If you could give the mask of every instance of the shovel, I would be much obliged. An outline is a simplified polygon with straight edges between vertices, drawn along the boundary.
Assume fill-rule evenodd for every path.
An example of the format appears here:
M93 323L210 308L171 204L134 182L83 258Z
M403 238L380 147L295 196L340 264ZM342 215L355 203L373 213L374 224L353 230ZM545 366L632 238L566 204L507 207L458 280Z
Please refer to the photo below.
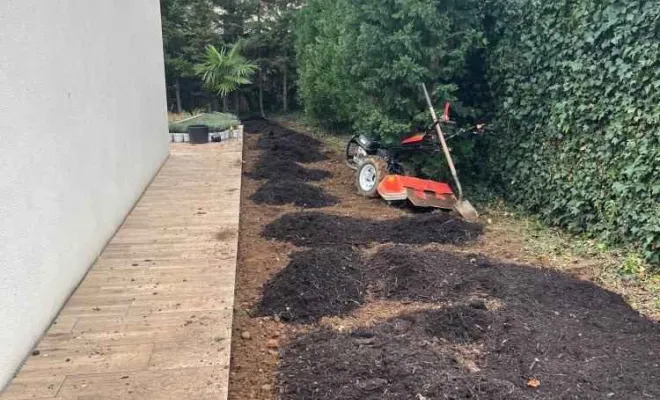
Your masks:
M468 200L463 199L463 191L448 147L447 146L443 133L440 127L438 118L435 111L426 87L424 83L422 86L434 124L437 134L454 180L458 190L458 198L453 207L456 212L469 222L476 222L478 219L478 213Z

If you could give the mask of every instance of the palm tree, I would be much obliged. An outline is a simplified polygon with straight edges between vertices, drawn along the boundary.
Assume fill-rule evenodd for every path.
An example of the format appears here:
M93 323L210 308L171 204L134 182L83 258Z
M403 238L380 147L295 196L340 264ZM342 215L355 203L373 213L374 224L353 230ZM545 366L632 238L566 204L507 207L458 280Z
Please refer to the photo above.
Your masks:
M240 54L240 45L237 43L229 49L222 47L219 51L215 46L211 45L207 47L205 56L203 62L195 67L195 71L202 79L207 90L222 97L225 111L227 110L227 96L241 85L250 84L250 76L256 71L257 67Z

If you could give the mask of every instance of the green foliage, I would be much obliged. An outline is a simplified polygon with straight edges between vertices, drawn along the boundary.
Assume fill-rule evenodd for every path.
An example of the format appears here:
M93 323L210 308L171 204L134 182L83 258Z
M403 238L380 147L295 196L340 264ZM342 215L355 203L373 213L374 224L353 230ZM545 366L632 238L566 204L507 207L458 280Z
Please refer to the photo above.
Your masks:
M218 27L214 1L210 0L160 0L166 77L169 89L168 98L171 108L174 108L175 96L177 88L183 95L183 102L189 109L200 104L193 101L191 94L197 92L201 92L201 82L195 74L194 66L202 61L206 46L220 44L217 32Z
M454 104L452 116L462 124L488 114L492 133L488 139L451 141L461 177L473 182L485 177L511 201L540 216L544 222L596 237L600 243L632 245L643 251L646 261L660 264L660 3L653 0L309 0L301 11L302 0L161 0L168 82L183 86L184 102L202 94L193 66L201 62L206 44L219 46L245 39L244 55L260 67L258 85L246 86L243 92L254 109L260 91L266 104L285 104L296 74L300 101L307 116L331 129L345 129L380 136L388 143L430 122L418 85L425 81L438 107L447 99ZM445 160L413 159L418 171L426 176L446 178ZM292 58L292 36L295 40L296 71Z
M239 124L238 118L234 115L226 113L214 112L201 114L181 122L173 122L169 124L169 133L188 133L188 128L192 125L208 125L211 132L218 132L226 130L233 126L235 126Z
M344 0L332 1L312 0L298 15L296 27L296 49L299 79L299 96L307 116L329 126L346 124L349 120L355 96L348 67L347 39L343 33L351 23L354 13L352 2Z
M273 107L281 106L284 110L295 95L295 85L291 83L295 78L292 25L294 15L305 0L160 0L166 72L169 108L173 109L179 95L184 108L189 110L200 107L218 107L215 94L209 96L203 89L203 82L195 72L195 66L204 62L207 46L212 45L220 48L241 41L243 55L259 67L259 80L255 79L253 84L243 86L232 95L232 101L225 101L225 106L248 112L247 108L256 104L260 89L267 104Z
M660 3L641 0L510 0L464 1L402 0L311 0L298 17L296 28L296 49L299 68L300 97L307 115L330 127L347 127L358 132L378 135L390 142L429 120L417 87L422 81L431 87L438 107L445 99L453 101L459 121L475 119L488 108L492 121L490 139L451 142L462 175L475 179L485 177L511 201L539 215L547 223L562 226L573 232L586 233L606 243L632 245L642 250L648 262L660 264ZM445 175L443 160L413 160L422 174L436 177Z
M498 2L490 9L488 35L491 42L489 53L489 81L495 95L497 136L492 140L487 154L496 185L501 185L507 198L540 215L547 222L565 227L574 232L587 232L608 243L633 244L643 251L647 261L660 264L660 3L642 0L509 0Z
M244 43L245 54L259 67L259 86L263 91L265 107L272 109L279 104L283 110L288 110L291 96L295 89L295 83L296 70L294 61L293 26L296 14L305 0L271 0L258 2L252 13L252 17L244 22L244 26L246 33Z
M209 0L161 0L161 11L166 71L168 78L185 77L190 77L194 75L194 65L201 61L206 46L218 43L218 37L215 31L213 2Z
M619 270L622 274L627 275L643 276L647 272L645 267L642 259L638 257L633 254L629 254L624 258Z
M301 101L307 114L326 126L347 126L359 132L381 136L385 140L391 142L408 133L416 126L428 124L429 119L419 85L424 82L431 88L434 100L442 107L442 100L457 100L458 82L465 76L468 57L482 42L479 0L456 0L439 2L432 0L310 0L307 6L300 12L296 26L296 47ZM470 107L456 107L466 116L474 113Z
M195 67L195 71L202 79L207 89L224 97L238 88L239 86L251 83L249 77L253 74L257 67L246 60L239 52L239 44L233 46L228 50L224 47L219 50L216 47L211 45L207 47L204 61Z

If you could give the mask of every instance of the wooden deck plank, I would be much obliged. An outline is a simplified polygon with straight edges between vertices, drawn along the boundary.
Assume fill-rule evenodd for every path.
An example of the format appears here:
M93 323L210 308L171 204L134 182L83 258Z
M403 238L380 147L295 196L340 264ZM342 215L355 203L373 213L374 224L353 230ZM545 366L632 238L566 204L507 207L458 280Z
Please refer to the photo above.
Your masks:
M39 355L30 356L8 388L0 396L1 400L36 399L169 399L173 398L224 399L227 395L240 196L242 141L202 146L175 144L171 146L171 155L155 179L37 346Z

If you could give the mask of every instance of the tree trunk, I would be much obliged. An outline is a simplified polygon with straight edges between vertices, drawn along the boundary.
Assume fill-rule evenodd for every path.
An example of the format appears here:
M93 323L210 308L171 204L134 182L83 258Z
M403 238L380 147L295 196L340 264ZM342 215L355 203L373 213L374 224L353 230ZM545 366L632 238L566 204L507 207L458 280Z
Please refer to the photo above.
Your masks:
M238 90L234 92L234 102L235 114L237 117L240 113L240 93Z
M183 108L181 98L181 91L179 78L177 78L174 86L175 88L176 99L177 111L179 114L183 113Z
M212 111L218 111L219 109L219 105L218 98L215 96L213 96L211 100L211 107Z
M259 104L261 117L265 119L266 117L264 110L263 99L263 83L262 79L260 79L259 94Z
M261 117L265 119L266 117L264 110L263 103L263 73L261 65L259 65L259 104ZM262 32L261 19L261 12L262 4L261 0L258 2L257 19L259 31L260 36ZM259 44L258 51L258 58L261 62L261 47Z
M223 112L227 113L229 110L228 95L224 95L223 97L222 95L223 107Z
M283 110L284 112L288 112L288 70L286 66L285 66L283 70L283 94L282 92L283 98Z

